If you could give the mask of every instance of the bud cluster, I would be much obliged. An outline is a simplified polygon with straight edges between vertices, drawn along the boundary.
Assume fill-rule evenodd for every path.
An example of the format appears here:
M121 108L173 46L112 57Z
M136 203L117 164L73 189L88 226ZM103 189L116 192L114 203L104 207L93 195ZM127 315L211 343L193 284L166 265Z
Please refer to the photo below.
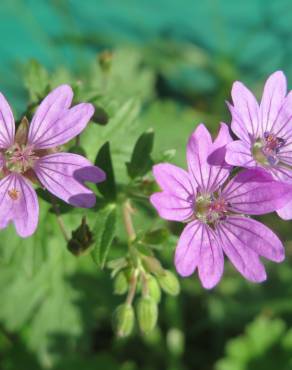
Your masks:
M117 336L121 337L125 337L131 334L135 325L136 319L140 330L144 334L151 332L156 326L158 318L158 306L161 300L161 292L163 291L169 295L175 296L179 294L180 288L179 282L175 275L170 271L163 268L158 260L152 255L147 255L142 253L137 249L133 249L126 258L120 258L109 262L108 267L112 270L112 274L114 286L114 293L117 295L126 295L125 302L119 305L116 309L114 316L114 323ZM135 300L136 295L138 296Z

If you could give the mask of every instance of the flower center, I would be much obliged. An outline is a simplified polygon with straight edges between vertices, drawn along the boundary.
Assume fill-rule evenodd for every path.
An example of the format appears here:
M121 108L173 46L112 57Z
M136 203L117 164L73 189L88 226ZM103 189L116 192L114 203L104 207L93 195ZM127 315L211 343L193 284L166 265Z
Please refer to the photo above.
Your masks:
M196 211L195 215L197 219L212 226L218 222L225 219L228 210L227 209L228 205L224 198L216 197L217 196L213 195L205 195L207 196L200 195L196 200Z
M22 173L22 174L32 168L35 162L39 158L35 154L32 146L20 145L16 143L4 152L4 156L6 161L5 165L8 170L13 172Z
M257 162L263 165L276 165L279 161L278 154L280 150L285 144L285 140L269 132L265 132L263 138L255 142L253 148L253 156Z

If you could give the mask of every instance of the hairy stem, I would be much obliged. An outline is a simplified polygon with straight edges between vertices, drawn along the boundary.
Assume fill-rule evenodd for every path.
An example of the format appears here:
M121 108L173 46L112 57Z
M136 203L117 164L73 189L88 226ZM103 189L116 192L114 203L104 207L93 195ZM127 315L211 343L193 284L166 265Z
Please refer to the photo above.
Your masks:
M56 202L54 197L52 195L51 198L51 203L54 211L56 215L57 221L57 222L62 233L66 242L69 242L70 238L68 233L67 232L61 215L58 204Z
M136 239L136 233L134 228L132 219L132 215L134 211L129 200L128 201L127 199L123 205L122 210L123 216L123 220L128 237L129 244L131 244L132 241Z
M126 300L126 304L131 305L135 295L137 283L137 276L136 272L134 272L130 279L128 294Z
M144 271L141 272L142 286L142 294L144 297L149 295L149 291L148 280L146 275Z

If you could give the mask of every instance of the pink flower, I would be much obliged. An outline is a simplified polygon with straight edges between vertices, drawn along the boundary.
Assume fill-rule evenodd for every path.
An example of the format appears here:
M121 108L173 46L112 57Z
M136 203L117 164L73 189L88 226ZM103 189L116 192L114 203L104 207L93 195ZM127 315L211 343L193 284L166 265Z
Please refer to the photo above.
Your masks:
M61 85L50 93L42 102L38 108L28 129L28 122L24 119L15 135L15 123L11 108L4 97L0 92L0 159L3 177L0 182L0 228L5 228L12 221L16 228L18 234L23 237L33 234L36 229L38 222L39 207L36 193L30 181L36 181L53 194L71 205L79 207L92 207L95 203L95 196L93 192L83 185L84 181L97 183L105 180L105 173L100 169L92 165L90 161L80 155L68 153L58 153L56 147L66 143L80 133L86 126L94 112L93 105L86 103L82 103L70 108L73 96L72 88L67 85Z
M287 84L285 76L282 71L277 71L270 76L266 82L262 98L259 105L253 94L240 82L234 82L232 89L232 95L233 105L228 104L232 115L232 122L231 127L234 133L238 136L239 140L233 142L227 145L226 161L230 164L247 168L260 167L272 174L274 178L292 184L292 92L287 93ZM276 212L284 219L292 219L292 201Z
M231 168L225 161L225 150L226 144L232 141L226 125L222 123L217 139L213 143L211 137L205 126L200 124L189 139L187 151L188 172L171 164L159 164L154 167L153 172L156 180L163 191L152 195L151 201L161 217L167 220L179 221L187 223L178 242L175 254L175 265L179 275L188 276L194 273L197 267L202 285L206 288L212 288L218 283L223 273L224 261L224 252L238 271L247 279L254 282L263 282L266 278L265 268L258 257L262 256L277 263L284 259L284 248L277 236L268 228L259 222L245 216L265 214L283 206L291 196L291 186L275 181L271 175L260 169L252 169L241 172L223 186L229 176Z

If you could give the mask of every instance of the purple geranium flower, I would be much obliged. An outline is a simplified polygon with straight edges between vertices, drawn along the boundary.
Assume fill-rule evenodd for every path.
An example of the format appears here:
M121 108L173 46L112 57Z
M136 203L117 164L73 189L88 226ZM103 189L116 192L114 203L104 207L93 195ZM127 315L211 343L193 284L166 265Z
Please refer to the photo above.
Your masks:
M29 127L26 119L23 120L15 135L15 124L12 111L4 96L0 93L0 160L3 177L0 182L0 228L5 228L12 220L19 235L25 237L33 234L37 226L39 209L36 193L29 180L39 183L50 192L70 204L79 207L92 207L95 203L95 196L93 192L83 185L84 181L97 183L105 180L105 175L102 170L92 165L90 161L80 155L68 153L59 153L56 147L67 142L80 133L86 126L94 112L93 105L86 103L82 103L70 108L73 96L72 88L67 85L62 85L55 89L42 101L35 114Z
M232 89L232 95L233 105L229 104L228 105L232 115L232 122L231 127L234 133L238 136L239 140L232 142L227 146L226 161L230 164L247 168L256 167L261 167L272 174L274 178L285 182L292 183L292 90L287 95L287 84L285 76L282 71L277 71L268 78L265 85L263 95L259 105L253 94L240 82L234 82ZM284 219L292 219L292 200L285 207L277 211L280 216Z
M262 223L245 216L245 214L254 215L265 214L283 206L287 199L291 199L291 186L274 180L271 175L260 169L243 170L223 186L229 175L231 168L224 160L226 144L232 141L226 125L222 124L217 138L213 143L210 135L205 126L200 124L189 139L187 151L188 172L171 164L166 163L156 165L153 170L155 178L163 191L152 195L151 201L161 217L168 220L179 221L187 223L178 242L175 255L175 263L178 273L183 276L189 276L198 268L199 278L205 288L212 288L218 283L222 275L224 262L223 251L239 272L247 279L254 282L263 282L266 278L266 273L259 257L262 256L277 263L284 259L284 249L282 243L274 233Z

